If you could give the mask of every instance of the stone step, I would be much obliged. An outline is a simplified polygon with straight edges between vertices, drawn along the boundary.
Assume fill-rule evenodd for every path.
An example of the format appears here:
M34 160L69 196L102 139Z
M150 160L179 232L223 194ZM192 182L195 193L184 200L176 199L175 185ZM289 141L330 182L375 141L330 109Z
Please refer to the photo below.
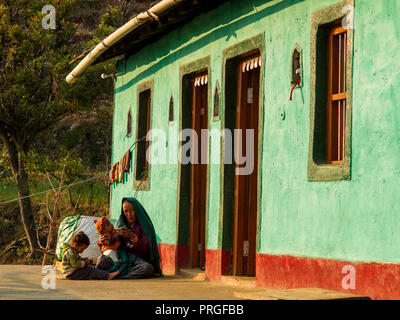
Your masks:
M207 279L206 278L205 271L198 268L182 268L184 269L179 269L178 274L192 279L193 280L203 281Z
M363 296L331 290L319 288L295 288L297 289L277 290L259 289L250 291L242 292L234 292L234 295L239 298L249 300L371 300L368 296Z
M241 288L255 288L256 284L255 277L232 276L231 276L222 276L220 281L222 284L236 287Z

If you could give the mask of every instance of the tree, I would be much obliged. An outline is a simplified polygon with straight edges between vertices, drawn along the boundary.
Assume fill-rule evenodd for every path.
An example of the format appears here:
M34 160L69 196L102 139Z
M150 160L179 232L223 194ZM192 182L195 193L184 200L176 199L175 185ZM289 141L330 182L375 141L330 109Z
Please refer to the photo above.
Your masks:
M93 67L72 86L66 84L65 77L71 69L69 62L75 57L74 52L80 52L86 44L74 42L74 35L78 24L71 22L77 0L0 0L0 137L6 149L17 186L19 197L20 215L29 243L31 254L35 254L39 249L32 210L26 161L33 143L40 133L50 128L56 123L74 112L81 110L87 110L93 102L110 92L110 82L103 81L99 78L100 70L105 66L99 65ZM45 29L41 24L47 13L41 13L44 5L53 5L56 13L56 24L55 29Z

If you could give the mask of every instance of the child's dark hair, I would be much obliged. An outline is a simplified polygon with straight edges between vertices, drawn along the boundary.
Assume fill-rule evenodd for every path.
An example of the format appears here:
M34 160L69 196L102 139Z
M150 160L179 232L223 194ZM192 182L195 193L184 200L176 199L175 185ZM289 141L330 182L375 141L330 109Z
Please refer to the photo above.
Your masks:
M71 240L71 245L74 244L78 247L83 245L88 246L90 245L90 241L88 237L85 233L81 231L73 235L72 239Z

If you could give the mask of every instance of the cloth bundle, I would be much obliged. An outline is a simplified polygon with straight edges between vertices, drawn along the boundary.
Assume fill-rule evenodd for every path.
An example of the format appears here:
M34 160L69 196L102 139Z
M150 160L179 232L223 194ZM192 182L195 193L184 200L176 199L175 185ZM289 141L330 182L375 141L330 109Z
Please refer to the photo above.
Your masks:
M118 181L118 182L122 183L123 181L124 173L129 171L130 167L130 150L128 150L119 161L114 164L112 168L109 172L109 184L111 184Z

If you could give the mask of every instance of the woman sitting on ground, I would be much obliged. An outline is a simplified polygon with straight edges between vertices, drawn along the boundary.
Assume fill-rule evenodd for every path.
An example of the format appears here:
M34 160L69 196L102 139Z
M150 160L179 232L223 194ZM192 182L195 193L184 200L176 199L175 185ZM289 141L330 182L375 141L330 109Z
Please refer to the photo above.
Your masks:
M150 218L145 210L139 202L134 198L123 198L121 206L121 214L115 226L120 236L121 242L121 248L127 255L127 271L117 278L126 278L130 279L137 278L144 278L152 276L162 276L159 260L159 255L155 231ZM101 245L107 241L107 234L100 237L98 244ZM98 264L102 265L106 262L101 260Z

